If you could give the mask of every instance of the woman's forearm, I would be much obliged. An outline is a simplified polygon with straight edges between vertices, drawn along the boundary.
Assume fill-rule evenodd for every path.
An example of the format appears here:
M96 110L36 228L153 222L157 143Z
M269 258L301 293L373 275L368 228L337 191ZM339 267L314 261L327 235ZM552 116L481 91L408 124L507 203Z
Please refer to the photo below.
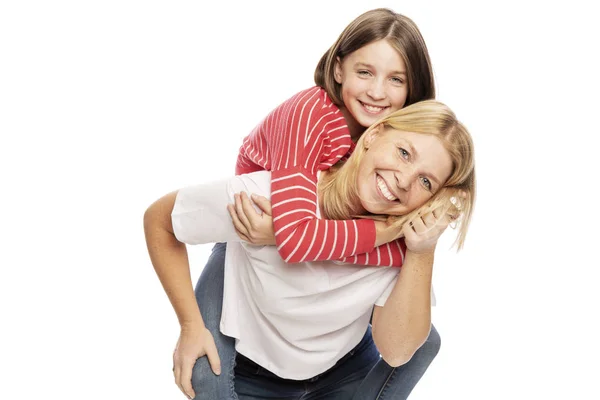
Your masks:
M178 241L173 232L171 220L171 214L177 193L171 193L158 200L149 207L144 216L144 229L147 246L151 261L162 285L177 315L181 328L203 328L204 324L196 301L191 278L188 258L185 244Z
M431 324L431 287L434 252L414 253L409 250L395 286L383 307L376 307L373 319L373 334L374 340L383 358L392 366L398 366L408 362L414 353L425 341L429 335Z

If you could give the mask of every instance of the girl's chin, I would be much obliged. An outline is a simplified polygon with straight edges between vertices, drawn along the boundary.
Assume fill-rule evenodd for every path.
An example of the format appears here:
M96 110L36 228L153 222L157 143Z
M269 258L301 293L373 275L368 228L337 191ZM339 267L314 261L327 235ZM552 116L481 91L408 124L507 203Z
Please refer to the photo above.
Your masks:
M361 126L365 127L369 127L379 120L377 119L380 119L372 116L366 115L363 114L361 114L357 121Z

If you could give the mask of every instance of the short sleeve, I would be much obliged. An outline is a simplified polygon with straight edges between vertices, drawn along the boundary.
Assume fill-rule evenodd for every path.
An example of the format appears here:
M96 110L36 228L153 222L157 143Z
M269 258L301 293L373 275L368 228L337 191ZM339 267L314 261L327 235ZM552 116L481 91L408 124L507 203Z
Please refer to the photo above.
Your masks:
M254 173L187 187L179 190L177 194L173 210L171 215L174 234L179 241L191 245L217 242L234 241L242 241L236 233L227 210L227 204L234 203L234 194L244 191L249 194L254 193L269 198L271 173L265 171Z

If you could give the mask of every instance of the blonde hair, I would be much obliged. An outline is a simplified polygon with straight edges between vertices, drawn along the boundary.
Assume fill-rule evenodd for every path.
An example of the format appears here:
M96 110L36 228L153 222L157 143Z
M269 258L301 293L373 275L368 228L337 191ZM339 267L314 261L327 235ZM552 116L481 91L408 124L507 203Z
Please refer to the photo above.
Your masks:
M425 42L416 24L409 18L384 7L364 12L347 26L336 41L325 53L319 62L315 71L314 78L316 85L323 87L335 104L339 106L343 105L340 84L336 82L334 75L336 63L338 59L342 60L351 53L375 41L386 39L402 58L407 68L408 95L405 104L409 105L419 101L435 98L435 89L433 72L429 55Z
M454 219L458 234L455 244L459 250L463 247L475 202L476 188L473 141L467 129L456 118L455 114L443 103L433 100L426 100L403 108L383 118L368 129L366 133L379 126L385 128L436 136L440 139L450 156L453 165L451 174L440 190L426 203L407 215L399 216L358 215L360 202L358 197L357 176L361 161L367 150L364 145L364 134L358 141L354 153L345 161L335 165L319 184L319 192L323 211L326 218L347 220L356 217L365 217L382 220L386 220L401 229L403 225L441 206Z

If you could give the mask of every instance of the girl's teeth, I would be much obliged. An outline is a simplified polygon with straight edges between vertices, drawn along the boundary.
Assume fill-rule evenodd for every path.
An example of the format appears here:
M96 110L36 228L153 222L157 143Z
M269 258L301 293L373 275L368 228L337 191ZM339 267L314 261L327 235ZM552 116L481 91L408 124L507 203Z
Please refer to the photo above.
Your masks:
M370 112L375 113L381 112L384 108L385 107L377 107L364 104L363 104L366 110Z
M377 184L379 188L383 194L386 199L390 201L394 201L398 199L389 191L389 190L385 182L381 177L377 176Z

